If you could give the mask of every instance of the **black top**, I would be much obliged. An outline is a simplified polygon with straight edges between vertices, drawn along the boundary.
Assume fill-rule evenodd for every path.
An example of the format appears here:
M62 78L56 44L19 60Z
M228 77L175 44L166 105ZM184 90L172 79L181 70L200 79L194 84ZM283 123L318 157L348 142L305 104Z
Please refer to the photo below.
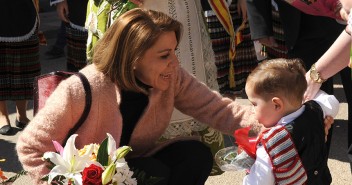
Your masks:
M1 1L0 12L0 18L1 22L0 31L0 37L17 37L25 35L29 33L34 27L36 19L37 13L32 0L7 0Z
M122 136L121 134L120 146L128 145L133 131L137 123L149 102L148 96L142 93L139 93L130 91L126 91L122 90L121 93L121 100L120 111L122 115L123 121Z
M67 1L69 12L69 20L74 24L80 26L84 26L85 24L86 19L86 15L88 0L69 0Z

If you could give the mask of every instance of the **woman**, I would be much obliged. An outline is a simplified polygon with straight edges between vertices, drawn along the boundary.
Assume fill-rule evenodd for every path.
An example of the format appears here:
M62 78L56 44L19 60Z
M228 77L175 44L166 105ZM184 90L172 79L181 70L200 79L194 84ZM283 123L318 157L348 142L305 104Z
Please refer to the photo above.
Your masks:
M181 66L189 72L193 74L197 79L205 83L210 89L220 91L216 79L216 74L215 57L211 45L210 38L205 26L202 12L201 1L199 0L194 1L186 0L179 1L173 0L140 0L138 1L134 0L128 1L123 4L111 4L107 1L102 3L96 7L94 0L90 0L88 4L88 16L86 22L89 26L87 52L87 58L91 59L91 54L96 43L110 26L118 16L116 12L120 13L120 9L127 6L135 8L137 5L143 8L160 11L175 19L183 24L185 32L181 37L176 54ZM219 150L224 147L224 141L222 133L217 131L187 115L183 114L175 108L169 126L158 142L166 142L177 137L192 136L200 137L205 144L211 148L213 155ZM219 167L214 163L211 175L217 175L222 173ZM128 12L128 8L123 10Z
M26 0L4 1L0 8L0 15L3 26L0 29L0 111L0 134L5 135L12 134L12 130L7 109L6 101L11 100L15 101L17 111L15 124L19 129L23 129L29 121L26 112L28 100L32 99L33 93L33 81L34 77L40 74L39 49L38 28L39 24L38 7L38 1Z
M165 143L158 144L158 140L168 127L174 107L204 123L225 133L231 134L242 125L247 125L256 123L249 108L241 105L212 91L206 86L180 67L175 52L181 33L181 24L162 13L150 10L133 9L119 17L104 35L94 50L93 63L80 71L88 78L92 92L92 108L87 119L77 131L78 137L76 141L77 148L81 148L87 143L100 143L106 136L107 131L113 136L119 146L128 145L134 150L126 157L130 167L144 171L149 176L163 177L159 184L204 184L210 173L213 163L211 151L195 137L176 138ZM79 79L75 77L71 77L61 83L46 102L46 106L40 110L19 138L17 144L18 156L24 167L38 184L42 175L48 174L48 170L41 158L45 151L55 151L52 140L62 142L70 129L76 123L83 111L85 99L85 94Z

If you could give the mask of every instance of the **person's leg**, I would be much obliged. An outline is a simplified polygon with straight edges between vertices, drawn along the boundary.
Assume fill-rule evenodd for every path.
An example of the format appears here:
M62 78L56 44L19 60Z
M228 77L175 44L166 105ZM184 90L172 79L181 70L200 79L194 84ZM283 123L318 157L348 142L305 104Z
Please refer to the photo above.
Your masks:
M57 58L61 57L65 55L64 49L66 45L66 29L65 22L61 21L61 24L59 29L58 30L58 31L55 43L51 48L50 50L45 53L46 55L51 57L53 58Z
M16 102L15 100L17 114L16 117L16 126L22 129L27 125L30 120L28 119L27 114L26 115L28 101L26 100L17 100Z
M58 32L57 34L57 38L55 44L55 46L63 50L64 50L64 48L66 45L66 28L65 24L66 24L65 22L61 21L60 27Z
M138 179L137 180L137 184L140 185L148 184L161 185L167 185L169 181L170 171L169 167L164 164L159 160L152 157L142 157L140 158L126 159L128 165L133 172L134 172L133 177ZM156 182L157 183L151 183L155 178ZM144 178L142 179L137 177L141 177L144 176Z
M5 135L9 134L11 131L10 121L9 119L8 112L6 104L6 101L0 101L0 134Z
M211 171L213 163L213 157L210 148L209 148L199 141L195 141L182 141L172 144L154 155L154 158L158 159L168 166L170 167L171 173L169 183L169 185L203 185L206 181Z

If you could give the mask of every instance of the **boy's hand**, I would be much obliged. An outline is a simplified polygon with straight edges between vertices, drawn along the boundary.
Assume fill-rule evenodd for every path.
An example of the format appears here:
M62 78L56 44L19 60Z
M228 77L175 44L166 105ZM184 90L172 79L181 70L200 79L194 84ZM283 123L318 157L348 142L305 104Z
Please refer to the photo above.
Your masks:
M324 125L325 131L325 142L327 141L327 137L329 132L329 130L331 127L331 126L334 122L334 121L333 117L329 116L326 116L324 120L324 123L325 127Z

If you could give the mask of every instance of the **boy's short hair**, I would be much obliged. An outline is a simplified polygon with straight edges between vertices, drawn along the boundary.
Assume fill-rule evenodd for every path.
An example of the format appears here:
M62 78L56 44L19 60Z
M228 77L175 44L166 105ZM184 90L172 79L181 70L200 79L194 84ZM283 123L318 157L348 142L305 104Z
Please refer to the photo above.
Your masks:
M274 96L278 96L284 98L293 103L302 103L303 99L304 93L307 87L307 83L305 77L306 71L303 62L299 59L290 59L278 58L261 62L250 74L247 79L247 83L251 83L251 86L254 93L260 95L266 100L270 99Z

